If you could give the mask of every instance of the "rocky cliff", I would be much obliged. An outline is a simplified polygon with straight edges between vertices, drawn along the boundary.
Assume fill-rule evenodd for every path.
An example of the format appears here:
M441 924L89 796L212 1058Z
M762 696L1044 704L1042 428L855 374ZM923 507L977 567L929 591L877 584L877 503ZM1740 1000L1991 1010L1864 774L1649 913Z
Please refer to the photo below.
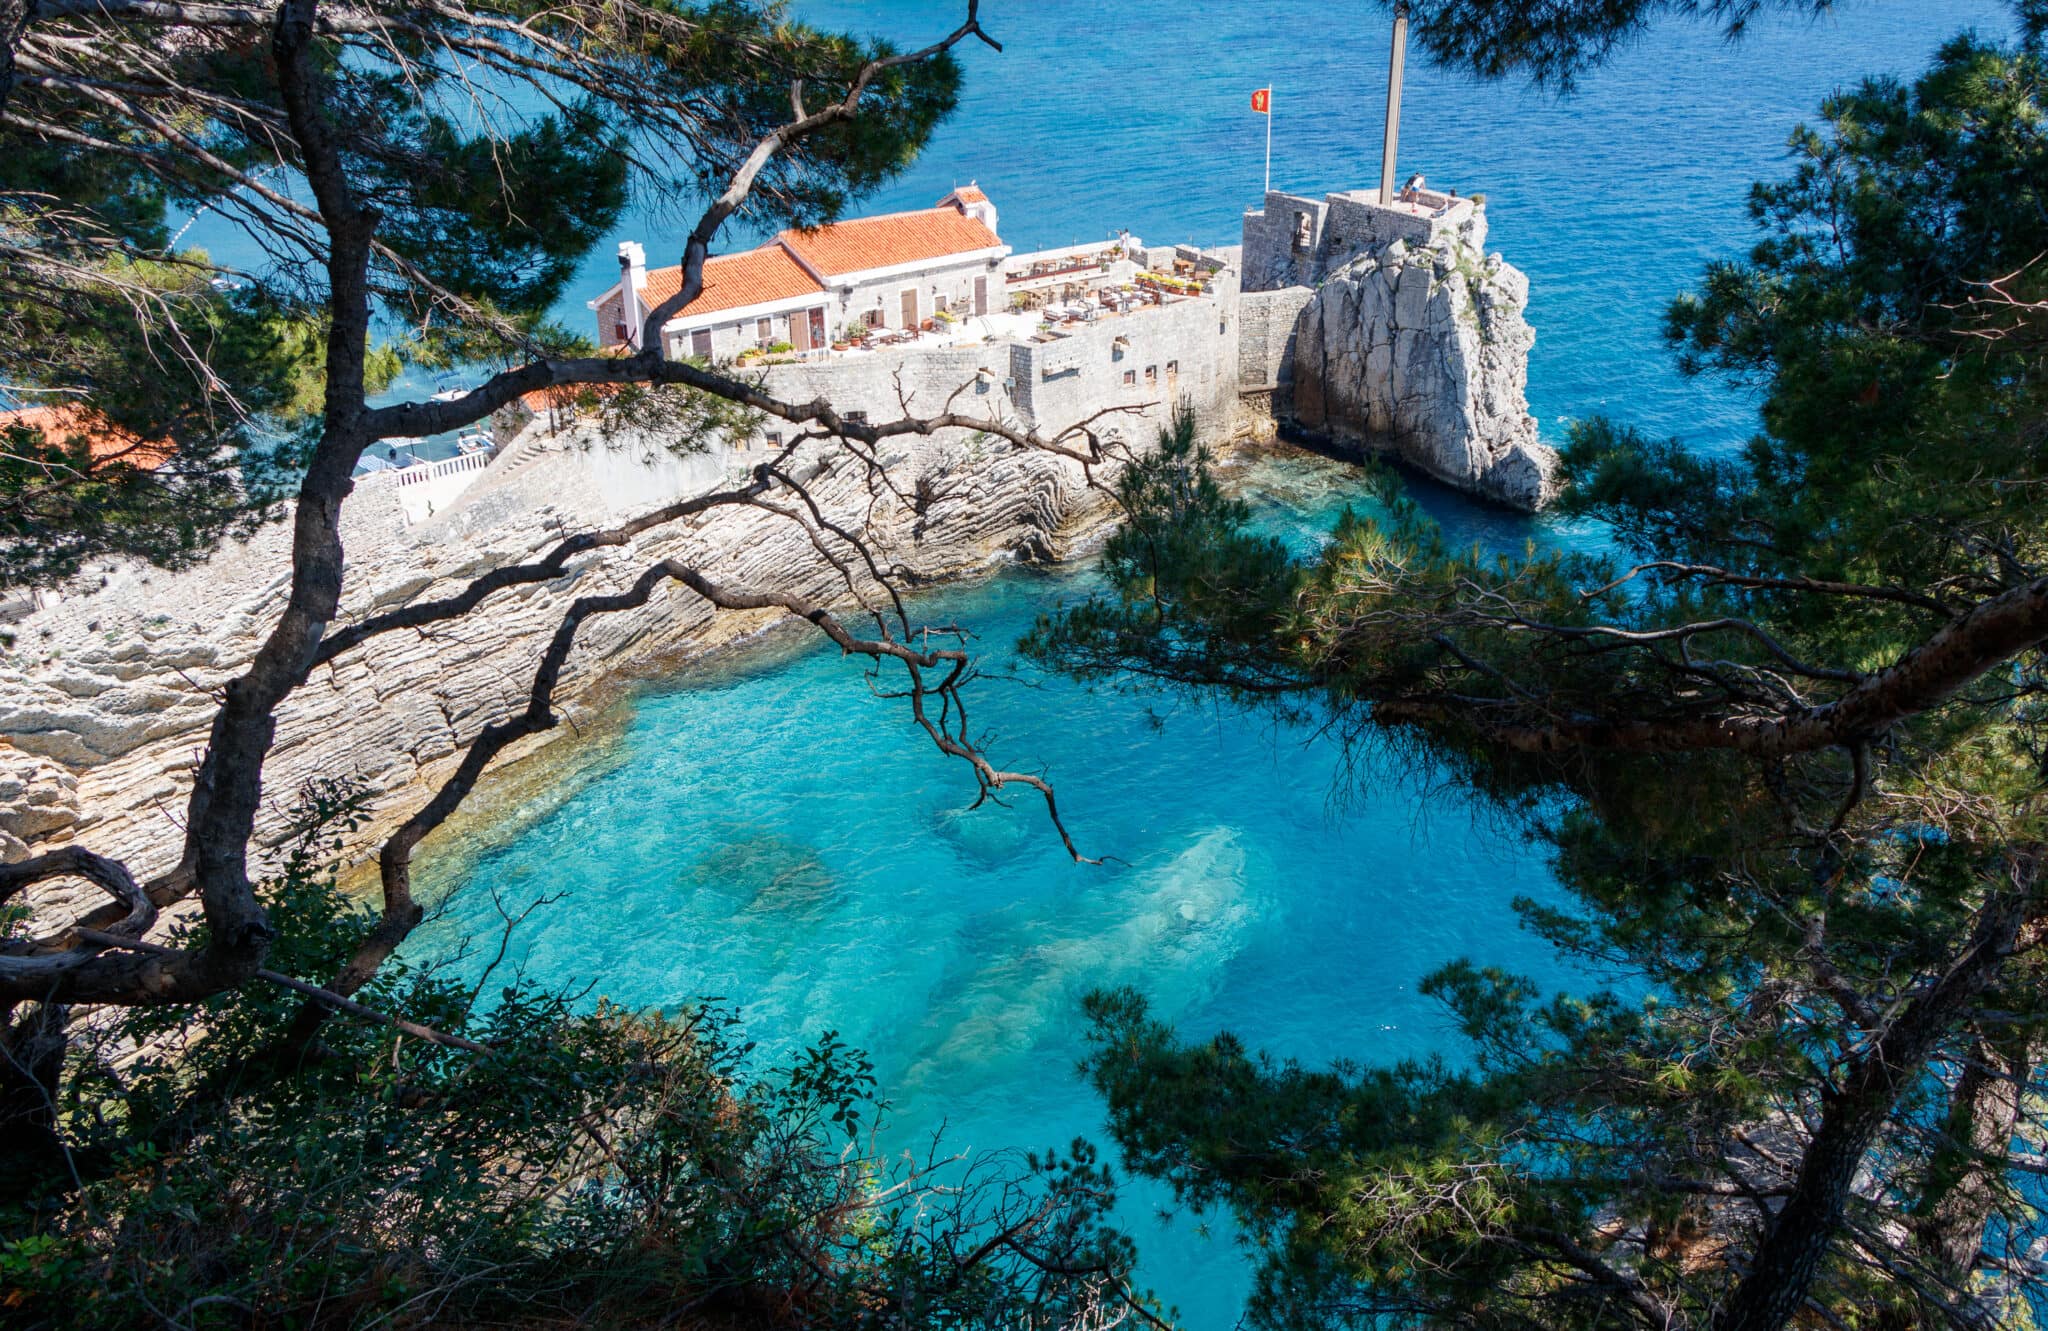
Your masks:
M273 620L286 589L288 524L276 524L191 570L113 569L97 591L70 597L12 626L0 671L0 860L75 840L151 874L173 862L188 788L214 709L214 691L242 669ZM323 668L286 703L266 779L268 811L258 836L274 835L297 790L314 777L356 777L377 794L377 816L350 848L359 851L421 804L481 727L520 706L542 647L572 597L621 588L654 561L682 558L721 581L843 602L846 590L797 525L757 510L726 509L646 533L627 546L579 558L559 581L496 593L469 617L426 630L389 634ZM758 455L732 453L680 463L656 452L621 455L584 440L547 438L537 424L444 513L408 526L392 489L364 486L343 508L349 568L342 620L455 592L487 568L537 558L569 532L605 526L742 473ZM1075 463L956 436L905 442L883 456L901 500L846 461L796 469L834 519L869 532L889 560L918 580L960 575L1012 554L1054 555L1103 509ZM587 620L557 698L572 724L609 699L623 669L701 650L763 627L773 616L720 614L674 585L642 611Z
M1361 450L1388 453L1454 487L1525 511L1540 508L1554 493L1555 452L1541 443L1526 401L1527 358L1535 336L1523 314L1528 294L1527 278L1497 255L1485 256L1475 233L1446 228L1425 245L1398 239L1366 250L1328 272L1298 317L1292 347L1292 424L1314 437Z

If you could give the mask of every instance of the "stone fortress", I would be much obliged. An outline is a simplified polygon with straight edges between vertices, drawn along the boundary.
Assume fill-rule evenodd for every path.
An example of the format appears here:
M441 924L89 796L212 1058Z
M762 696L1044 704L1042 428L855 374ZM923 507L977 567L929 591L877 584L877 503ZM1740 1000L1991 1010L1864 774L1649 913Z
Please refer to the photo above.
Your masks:
M970 187L923 211L848 221L709 262L704 295L662 330L665 354L730 362L788 401L818 398L879 421L951 408L1054 432L1113 408L1096 426L1142 452L1183 405L1213 442L1289 428L1344 450L1386 453L1461 489L1527 510L1549 497L1551 464L1524 403L1526 281L1484 251L1484 204L1412 188L1396 196L1267 194L1235 247L1151 246L1125 233L1091 244L1017 255L1000 241L994 204ZM290 524L275 524L180 573L124 564L100 570L99 588L15 611L0 646L0 862L76 840L151 874L164 864L219 687L241 671L277 614ZM376 795L374 817L350 843L354 854L418 807L483 725L522 705L527 674L572 598L621 586L649 562L677 558L725 581L839 602L847 593L800 527L752 509L726 509L648 531L607 556L578 562L558 582L504 593L450 632L393 636L373 655L341 660L295 694L281 716L260 838L278 834L294 791L313 778L352 774ZM362 473L342 513L349 571L340 621L457 591L486 568L538 558L570 531L602 529L729 481L757 464L780 431L678 452L665 439L604 440L566 396L541 392L506 410L490 447L438 462ZM827 511L859 527L914 582L966 575L1008 557L1061 558L1111 517L1110 507L1068 459L998 446L959 428L890 440L877 456L897 480L878 498L860 466L838 466L826 447L792 469ZM772 615L718 615L694 597L674 592L634 616L605 617L585 628L556 697L578 734L632 678L766 627ZM627 244L618 285L591 301L606 343L628 342L677 274L647 269L639 246Z
M1527 279L1485 248L1485 201L1410 187L1386 203L1364 190L1315 199L1273 191L1245 218L1239 247L1149 246L1126 232L1096 244L1016 255L1000 241L996 206L977 186L950 192L932 208L784 232L756 249L707 261L702 294L661 329L664 354L759 369L771 393L788 401L829 400L841 411L877 420L954 408L1053 433L1101 413L1104 434L1133 440L1156 431L1176 405L1189 409L1212 438L1281 427L1349 451L1387 454L1464 492L1530 511L1550 497L1552 460L1526 407ZM641 245L620 245L621 282L591 302L603 345L636 344L645 314L679 289L679 269L647 270ZM735 441L739 449L782 441L772 427L763 440Z

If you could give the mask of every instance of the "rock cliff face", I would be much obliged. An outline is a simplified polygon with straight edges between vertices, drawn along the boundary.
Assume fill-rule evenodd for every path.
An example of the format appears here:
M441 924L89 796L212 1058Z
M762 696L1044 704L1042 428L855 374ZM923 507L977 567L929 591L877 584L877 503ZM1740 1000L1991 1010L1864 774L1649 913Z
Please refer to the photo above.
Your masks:
M111 573L100 590L55 604L12 626L13 646L0 655L0 860L75 840L149 875L173 863L188 788L215 708L211 692L241 670L272 623L286 589L288 524L277 524L182 574L133 567ZM522 706L539 653L573 597L621 589L652 562L678 557L730 585L793 591L824 602L845 601L845 588L796 524L753 510L727 509L645 533L627 546L579 558L557 582L495 593L471 616L419 632L390 633L321 670L286 703L265 782L268 808L258 837L274 836L298 789L313 777L358 777L377 794L376 818L350 849L361 850L421 805L482 726ZM488 568L537 558L569 532L601 527L741 474L759 455L647 460L544 437L535 430L511 447L445 513L408 527L391 489L364 487L343 508L349 566L342 623L391 607L451 595ZM908 441L884 457L903 502L846 462L795 468L836 521L869 531L891 560L918 579L960 575L1012 554L1054 555L1105 509L1074 463L959 437ZM714 646L765 626L774 616L717 614L680 586L670 586L642 611L587 619L556 701L572 724L609 698L622 670Z
M1447 230L1426 246L1397 240L1361 254L1329 272L1298 318L1292 352L1292 422L1311 436L1369 451L1387 452L1459 489L1523 510L1536 510L1554 494L1555 452L1541 443L1526 401L1527 358L1535 337L1523 314L1528 294L1527 277L1461 233Z

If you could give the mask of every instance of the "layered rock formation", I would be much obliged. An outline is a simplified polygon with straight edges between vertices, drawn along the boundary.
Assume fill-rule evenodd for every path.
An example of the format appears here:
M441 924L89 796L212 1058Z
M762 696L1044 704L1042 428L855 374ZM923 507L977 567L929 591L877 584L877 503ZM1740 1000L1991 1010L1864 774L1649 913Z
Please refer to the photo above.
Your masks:
M1541 443L1526 401L1527 360L1535 335L1523 314L1528 295L1527 278L1496 255L1486 256L1468 233L1446 228L1425 245L1399 239L1366 251L1329 272L1299 316L1292 349L1292 422L1308 434L1361 450L1387 452L1456 488L1523 510L1539 509L1554 493L1555 452Z
M100 590L55 604L11 627L12 645L0 658L0 859L75 840L149 875L174 862L185 801L221 684L241 670L272 623L287 588L289 524L276 524L181 574L136 567L111 572ZM312 778L355 777L376 793L376 817L350 847L359 851L419 806L483 726L523 706L535 662L573 597L621 589L654 561L681 558L723 583L843 602L846 588L796 524L756 510L727 509L645 533L627 546L578 558L559 581L498 592L469 616L428 629L387 634L322 669L287 701L266 775L267 808L258 838L275 837L297 791ZM363 487L343 508L348 568L342 623L394 606L451 595L488 568L539 558L566 533L609 526L675 497L739 477L759 455L738 452L688 461L607 453L602 445L540 436L538 424L445 513L409 527L390 488ZM909 440L884 456L900 499L844 459L796 469L834 519L868 532L894 563L917 579L960 575L1012 554L1056 555L1102 507L1075 463L958 436ZM602 705L623 668L695 652L759 629L775 616L717 614L685 589L672 585L641 611L587 619L556 699L572 723Z

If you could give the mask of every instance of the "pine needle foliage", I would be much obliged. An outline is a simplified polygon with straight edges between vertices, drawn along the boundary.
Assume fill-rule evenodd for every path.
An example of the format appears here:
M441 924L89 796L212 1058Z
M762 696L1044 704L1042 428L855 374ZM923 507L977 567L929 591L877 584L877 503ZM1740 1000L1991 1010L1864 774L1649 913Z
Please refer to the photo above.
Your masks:
M1462 960L1425 978L1467 1042L1457 1062L1312 1070L1254 1055L1228 1033L1196 1042L1154 1020L1137 992L1096 995L1089 1067L1128 1160L1199 1208L1228 1208L1265 1259L1253 1319L1264 1326L1777 1327L2025 1326L2044 1287L2036 1254L2043 1023L2040 949L2048 937L2041 643L2048 638L2048 479L2042 471L2048 281L2048 72L2027 10L2019 43L1958 36L1915 81L1872 80L1834 96L1790 139L1791 173L1752 192L1759 242L1671 305L1669 336L1683 367L1755 389L1763 428L1736 453L1711 456L1604 419L1579 424L1565 447L1563 513L1606 525L1612 553L1457 550L1391 482L1311 557L1292 559L1257 535L1181 430L1124 485L1132 526L1108 550L1113 594L1039 623L1026 649L1083 677L1217 690L1320 719L1369 761L1464 791L1518 819L1554 862L1566 901L1518 904L1526 928L1615 979L1611 992L1543 997L1528 980ZM1495 22L1502 43L1524 43L1516 18L1423 4L1420 22ZM1559 22L1634 21L1626 6L1543 6Z

